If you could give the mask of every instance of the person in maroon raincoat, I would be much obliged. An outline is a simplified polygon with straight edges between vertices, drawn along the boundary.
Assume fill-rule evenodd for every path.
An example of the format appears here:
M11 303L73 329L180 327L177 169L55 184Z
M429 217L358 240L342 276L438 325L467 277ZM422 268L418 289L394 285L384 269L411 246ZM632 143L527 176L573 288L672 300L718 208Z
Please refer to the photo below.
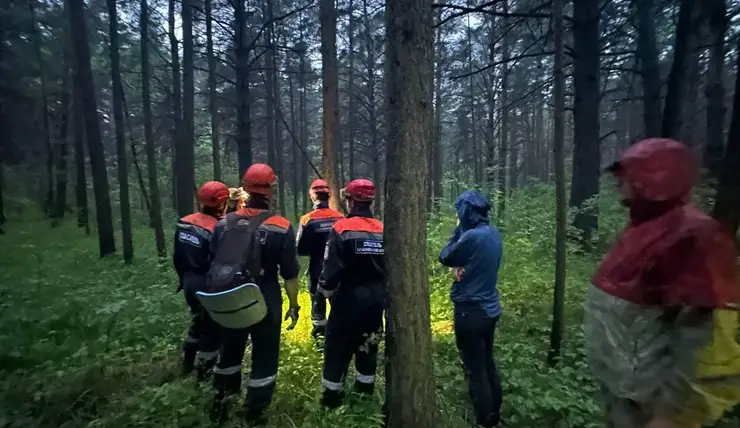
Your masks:
M733 239L717 222L690 204L690 193L696 173L691 153L685 145L669 139L649 139L632 146L609 170L618 180L618 190L623 203L629 210L631 220L594 276L586 305L585 322L586 347L590 365L604 393L607 413L607 426L615 428L695 428L718 420L725 411L740 401L740 351L737 304L740 293L736 266L737 254Z

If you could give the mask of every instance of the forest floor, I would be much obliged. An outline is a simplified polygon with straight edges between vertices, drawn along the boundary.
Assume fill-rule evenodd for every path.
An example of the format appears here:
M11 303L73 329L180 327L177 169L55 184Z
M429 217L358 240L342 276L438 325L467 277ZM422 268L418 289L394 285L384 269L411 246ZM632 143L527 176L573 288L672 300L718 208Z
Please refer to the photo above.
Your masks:
M210 426L206 410L212 394L208 387L178 375L178 353L189 318L183 295L174 293L176 281L170 263L157 264L151 231L144 226L135 230L136 256L133 266L124 266L119 256L100 260L97 253L97 238L69 225L50 230L48 222L28 221L9 223L0 239L0 323L0 428L38 427L45 428L201 427ZM504 417L509 427L602 427L596 391L584 359L580 329L582 298L597 257L569 255L567 310L567 334L561 363L553 369L544 364L549 338L553 262L550 206L530 197L511 208L534 214L515 216L505 231L505 252L500 284L504 314L496 337L496 356L504 387ZM380 382L372 401L352 396L344 407L326 413L319 406L322 357L311 341L308 293L301 291L302 316L295 331L283 331L277 391L268 415L270 428L382 427L383 364L379 364ZM468 428L472 415L451 328L451 306L448 298L449 272L436 266L435 258L455 223L450 213L432 221L429 230L429 257L435 366L441 427ZM737 420L718 425L722 427L739 427Z

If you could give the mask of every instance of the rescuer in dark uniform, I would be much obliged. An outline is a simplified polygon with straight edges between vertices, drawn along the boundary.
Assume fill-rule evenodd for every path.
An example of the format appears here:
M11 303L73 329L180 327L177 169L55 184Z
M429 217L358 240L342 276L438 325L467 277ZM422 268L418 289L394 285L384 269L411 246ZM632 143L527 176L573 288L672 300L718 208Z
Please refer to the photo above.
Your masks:
M310 195L314 205L314 210L301 217L297 237L297 251L300 256L310 256L308 269L309 281L309 290L311 297L311 304L312 334L314 338L325 335L326 325L326 297L317 291L319 279L323 266L326 244L330 230L337 221L344 218L344 214L329 208L330 190L328 183L318 178L311 184Z
M284 319L292 318L292 323L287 329L292 329L297 322L300 308L297 301L299 267L295 247L295 234L289 221L280 215L271 215L262 222L256 231L261 244L261 275L252 279L258 285L267 308L267 315L256 324L244 329L222 328L220 356L214 372L214 385L216 396L211 415L213 420L224 421L228 412L227 396L239 393L241 386L241 369L247 340L251 339L252 344L250 377L248 381L245 402L245 416L247 423L253 426L266 423L263 413L271 402L275 390L280 346L282 299L278 274L283 278L290 307ZM254 164L244 173L243 188L249 195L245 207L235 212L240 218L248 220L264 214L269 208L276 177L271 167L264 164ZM216 256L220 243L228 232L225 218L216 225L211 247L211 254Z
M356 372L355 391L371 395L374 389L379 336L382 332L382 319L386 294L386 271L384 262L383 223L374 218L371 208L376 192L374 184L365 178L351 181L342 192L347 204L349 213L348 218L337 221L329 234L323 270L319 280L318 291L328 297L332 306L327 326L324 356L322 405L331 408L340 406L343 398L342 383L354 355Z
M223 215L229 195L228 187L219 181L209 181L202 185L197 195L201 210L180 219L177 224L174 242L173 263L179 278L178 292L183 289L185 298L192 315L190 327L183 348L182 370L184 374L190 373L197 364L200 380L214 367L218 352L218 329L194 294L205 287L205 276L209 269L210 259L210 243L214 229L219 218Z

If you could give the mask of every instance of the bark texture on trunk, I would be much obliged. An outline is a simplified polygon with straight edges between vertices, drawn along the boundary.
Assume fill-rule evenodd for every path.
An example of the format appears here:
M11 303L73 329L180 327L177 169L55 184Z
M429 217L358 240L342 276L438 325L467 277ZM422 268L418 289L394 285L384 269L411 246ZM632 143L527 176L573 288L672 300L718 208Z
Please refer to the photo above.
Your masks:
M110 49L113 108L117 154L117 165L119 192L119 203L121 220L123 255L125 264L131 264L133 260L133 243L129 191L128 168L123 113L122 90L123 92L120 70L120 63L118 19L116 0L107 0L109 20L109 27Z
M76 59L75 82L81 96L85 129L92 174L95 199L100 256L104 257L115 252L115 242L107 172L105 162L105 156L101 134L91 65L86 22L84 0L69 0L70 22Z
M153 120L151 108L150 82L149 39L148 32L149 12L147 0L141 0L141 22L140 47L142 70L142 92L144 123L144 131L146 146L146 151L149 191L151 197L149 205L150 209L150 221L154 231L158 256L163 259L167 254L161 214L162 209L160 195L153 129ZM133 153L135 160L137 153Z
M596 202L591 200L598 196L601 165L600 143L600 99L601 95L600 80L600 32L599 28L600 8L598 3L591 0L574 0L573 33L575 52L574 61L574 90L575 94L574 109L574 146L570 200L571 206L578 208L573 225L581 232L582 242L587 249L590 244L592 235L598 226L598 212Z
M427 149L432 133L432 87L434 30L431 0L396 0L387 4L386 17L387 38L386 59L388 137L387 142L387 189L393 193L386 196L386 244L388 271L389 308L386 314L386 325L388 329L386 383L387 428L432 428L436 421L436 391L433 369L428 275L426 267L426 232L427 204L425 193L428 178L427 161Z
M323 134L322 155L323 177L330 185L331 193L330 206L335 209L339 209L339 185L337 180L338 166L336 146L339 142L339 111L338 88L338 66L336 44L336 35L337 15L334 0L320 0L321 51L322 59L322 79L323 111L322 126Z
M175 162L176 166L177 192L177 211L180 218L194 212L195 171L194 158L195 133L194 102L194 56L193 25L192 0L182 0L183 59L183 70L182 74L183 86L183 130L182 137L178 139Z

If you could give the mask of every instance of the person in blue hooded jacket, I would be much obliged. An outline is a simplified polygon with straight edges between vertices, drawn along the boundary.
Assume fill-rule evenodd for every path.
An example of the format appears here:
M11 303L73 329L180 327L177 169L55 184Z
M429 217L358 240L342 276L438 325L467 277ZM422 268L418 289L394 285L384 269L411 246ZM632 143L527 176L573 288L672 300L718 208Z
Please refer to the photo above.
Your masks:
M477 423L484 427L495 427L499 424L502 393L500 381L493 356L495 330L501 311L497 282L503 247L499 232L495 227L489 224L488 213L491 206L485 197L478 191L464 191L455 202L459 222L451 238L440 254L440 264L456 269L456 278L451 289L451 297L454 307L454 329L457 345L463 364L471 399L475 410Z

